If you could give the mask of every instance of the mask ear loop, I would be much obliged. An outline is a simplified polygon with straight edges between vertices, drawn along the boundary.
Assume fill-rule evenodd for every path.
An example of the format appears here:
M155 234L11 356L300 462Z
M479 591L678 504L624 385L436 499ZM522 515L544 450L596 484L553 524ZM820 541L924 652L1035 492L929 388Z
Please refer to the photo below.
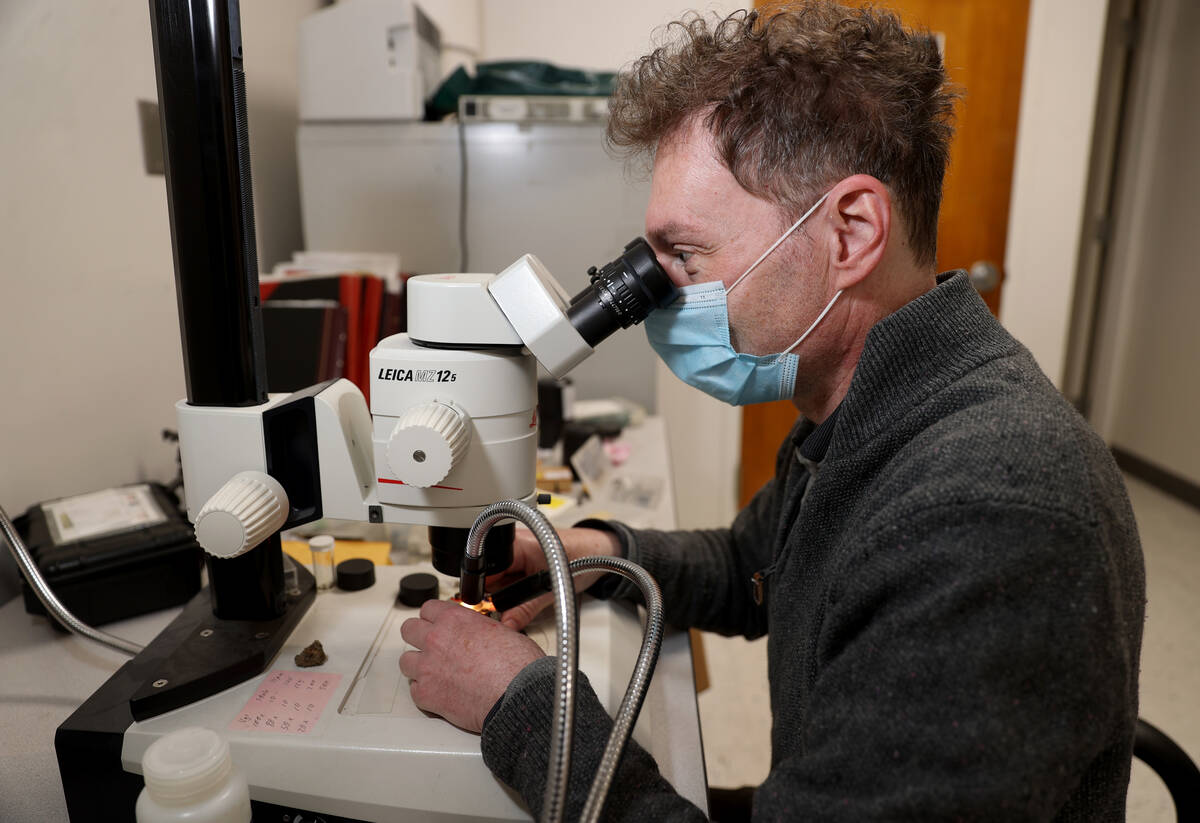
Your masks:
M826 200L830 192L827 192L788 229L737 279L724 291L728 294L783 242Z
M795 342L777 356L780 358L789 353L803 342L811 333L830 311L843 293L844 290L838 290L828 304L808 328Z

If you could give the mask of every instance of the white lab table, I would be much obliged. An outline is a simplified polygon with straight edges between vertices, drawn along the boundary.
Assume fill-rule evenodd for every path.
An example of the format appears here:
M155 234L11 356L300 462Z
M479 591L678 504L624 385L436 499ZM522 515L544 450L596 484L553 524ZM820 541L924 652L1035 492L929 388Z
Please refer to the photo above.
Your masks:
M27 615L20 597L0 607L0 820L6 823L67 821L67 813L54 750L55 729L127 659L123 655L81 638L56 632L45 618ZM690 649L686 632L673 632L666 638L655 677L662 678L672 698L661 707L678 742L685 778L676 781L678 790L702 803L706 789ZM674 494L667 461L664 421L652 417L639 426L627 430L621 439L630 446L630 457L616 472L664 477L665 485L655 508L646 512L642 524L667 529L675 526ZM178 607L104 626L105 631L141 644L149 643L179 612ZM586 505L564 513L555 525L566 526L597 508Z
M125 655L73 635L65 635L53 629L46 618L27 615L20 597L0 607L0 821L7 823L67 821L67 813L54 750L54 735L57 727L128 659ZM182 609L174 608L103 626L104 631L141 644L149 643Z

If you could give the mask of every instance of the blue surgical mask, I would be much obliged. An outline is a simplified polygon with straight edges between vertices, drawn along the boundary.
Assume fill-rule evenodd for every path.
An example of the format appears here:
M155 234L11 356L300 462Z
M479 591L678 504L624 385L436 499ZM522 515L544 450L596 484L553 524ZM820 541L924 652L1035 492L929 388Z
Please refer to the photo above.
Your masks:
M794 351L825 317L842 294L839 290L812 324L792 345L779 354L758 356L736 352L731 343L727 299L727 295L810 216L826 199L828 192L791 226L727 289L720 280L681 287L679 297L670 305L651 312L644 322L649 343L674 374L686 383L728 404L743 405L791 398L794 393L799 360Z

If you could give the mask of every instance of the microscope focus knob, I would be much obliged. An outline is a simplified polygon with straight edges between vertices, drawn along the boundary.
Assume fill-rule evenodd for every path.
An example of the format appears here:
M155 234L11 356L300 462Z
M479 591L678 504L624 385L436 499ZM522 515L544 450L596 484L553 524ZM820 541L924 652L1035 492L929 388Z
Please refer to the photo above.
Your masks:
M281 484L268 474L256 471L242 471L226 482L205 504L196 517L195 532L197 541L210 554L219 558L232 558L254 548L283 525L289 515L289 503L287 495Z
M470 430L465 414L449 403L433 402L410 408L401 415L389 439L386 451L389 465L396 478L409 485L425 489L438 484L446 477L466 452L470 439Z

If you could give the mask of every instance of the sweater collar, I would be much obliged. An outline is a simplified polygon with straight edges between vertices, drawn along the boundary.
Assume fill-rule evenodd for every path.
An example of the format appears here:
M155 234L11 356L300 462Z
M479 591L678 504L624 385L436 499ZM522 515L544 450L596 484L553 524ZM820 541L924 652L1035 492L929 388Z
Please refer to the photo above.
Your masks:
M1014 352L1020 346L992 315L961 270L939 276L937 286L877 323L869 332L851 384L839 408L836 432L829 449L831 454L853 450L980 363Z
M820 424L811 429L802 439L798 447L800 454L806 459L819 464L826 455L836 427L841 405L839 404L827 418Z

